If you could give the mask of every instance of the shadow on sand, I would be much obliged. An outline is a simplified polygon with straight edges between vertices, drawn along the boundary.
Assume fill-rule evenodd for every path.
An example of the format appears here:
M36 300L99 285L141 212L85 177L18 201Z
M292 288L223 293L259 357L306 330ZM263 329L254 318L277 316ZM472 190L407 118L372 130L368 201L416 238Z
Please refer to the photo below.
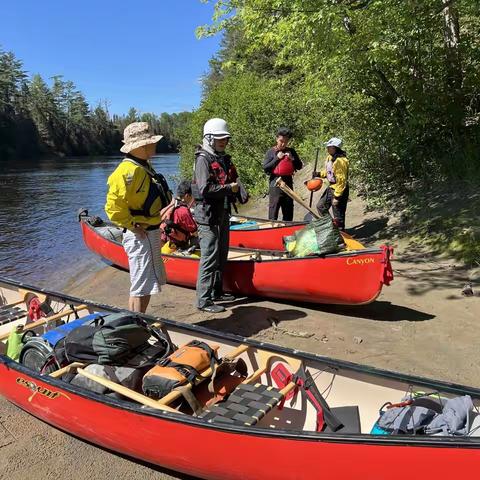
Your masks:
M367 239L372 240L376 235L384 230L387 225L388 221L388 217L376 217L378 218L368 219L362 223L346 230L348 234L352 235L354 237L359 240Z
M467 269L461 264L456 265L447 259L436 258L426 254L425 249L417 246L412 246L398 258L394 258L394 275L403 278L408 282L407 290L410 295L419 296L433 290L449 290L454 289L457 294L451 292L443 298L453 300L462 298L461 290L469 278Z
M228 317L203 320L196 324L219 331L227 331L245 337L250 337L280 322L295 320L306 317L307 313L294 308L279 310L261 306L247 305L256 300L246 299L242 300L238 300L229 304L230 314Z
M370 304L357 306L339 305L317 305L305 303L287 303L276 299L277 304L288 306L289 308L281 310L250 304L259 301L254 299L244 298L223 305L231 309L228 317L203 320L196 324L221 331L228 331L246 337L250 336L281 322L295 320L307 317L309 312L304 309L333 314L378 321L393 322L403 321L420 322L434 319L435 315L408 307L393 304L387 301L375 301Z
M315 310L341 315L378 321L388 321L392 322L403 321L420 322L434 319L435 315L408 307L393 304L387 301L375 301L370 304L361 306L333 305L328 305L314 306Z
M275 303L287 305L292 308L285 310L275 310L270 308L258 306L249 306L248 309L244 305L256 301L246 298L236 300L235 302L226 306L233 308L232 315L227 319L244 318L254 317L256 321L262 322L262 318L271 319L282 321L294 320L308 316L308 312L294 308L309 309L318 312L325 312L357 318L362 318L379 321L425 321L434 319L436 316L432 314L401 305L395 305L388 301L375 301L366 305L319 305L307 303L294 303L275 299Z

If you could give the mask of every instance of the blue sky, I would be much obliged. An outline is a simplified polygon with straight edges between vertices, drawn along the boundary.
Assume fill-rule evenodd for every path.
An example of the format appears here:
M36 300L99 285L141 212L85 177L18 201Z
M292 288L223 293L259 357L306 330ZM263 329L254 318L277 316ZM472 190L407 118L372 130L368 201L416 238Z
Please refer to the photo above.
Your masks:
M220 37L197 40L195 36L195 27L210 22L213 9L212 3L205 4L198 0L137 0L133 1L93 0L19 0L2 3L1 12L0 46L3 50L12 51L24 64L25 69L31 74L40 73L46 80L53 75L63 75L66 80L72 80L85 95L90 104L94 105L100 100L109 100L110 113L126 113L131 105L143 112L175 112L197 108L202 90L198 79L208 70L208 61L218 49Z

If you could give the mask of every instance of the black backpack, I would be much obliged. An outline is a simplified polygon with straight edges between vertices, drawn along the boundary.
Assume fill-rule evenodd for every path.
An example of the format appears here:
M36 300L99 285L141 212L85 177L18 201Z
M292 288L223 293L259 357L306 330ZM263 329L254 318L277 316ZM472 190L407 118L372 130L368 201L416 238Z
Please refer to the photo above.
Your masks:
M69 333L61 343L55 347L55 353L61 363L70 363L76 361L89 364L93 363L103 365L119 365L137 367L153 364L171 353L171 344L166 335L150 327L137 315L127 312L121 312L103 317L91 324L81 326ZM152 345L148 340L153 336L157 339L156 343Z

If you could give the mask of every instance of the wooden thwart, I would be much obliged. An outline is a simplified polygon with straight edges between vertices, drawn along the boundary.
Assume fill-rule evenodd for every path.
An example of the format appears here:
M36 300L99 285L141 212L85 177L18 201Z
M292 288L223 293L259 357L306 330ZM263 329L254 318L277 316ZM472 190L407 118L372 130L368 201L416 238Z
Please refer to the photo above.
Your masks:
M23 303L24 303L24 301L23 299L9 304L5 304L0 306L0 310L7 310L10 308L14 307Z
M90 308L86 305L83 304L59 313L52 316L43 318L35 322L25 325L24 330L30 330L50 322L60 319L65 316L69 315L81 310ZM0 341L7 339L11 333L7 333L0 336Z
M228 256L228 260L232 260L246 257L255 256L255 252L253 251L249 251L251 252L243 253L229 252Z
M83 368L84 364L77 362L72 363L50 374L53 378L58 378L65 374L75 370L81 375L104 386L113 391L142 404L153 408L176 413L183 413L167 405L181 396L182 392L174 390L159 400L155 400L133 390L87 371ZM249 349L249 346L242 344L224 357L230 360L240 355ZM209 377L212 373L212 369L209 367L201 373L200 381ZM183 388L191 389L193 385L187 384ZM214 345L212 349L218 349L219 345Z
M277 358L286 362L292 367L293 371L297 371L300 367L302 365L302 361L298 359L286 356L281 354L273 353L263 350L257 350L259 368L248 377L241 383L251 384L256 382L258 378L269 370L270 364L273 359Z
M58 378L62 376L67 373L69 373L73 370L76 370L77 368L81 368L85 366L85 364L78 362L74 362L70 364L55 371L51 373L50 374L51 377Z
M126 397L150 407L161 410L174 413L182 413L170 407L126 387L91 373L81 368L77 368L77 373L108 388L109 389Z
M173 413L183 413L169 406L169 404L183 395L182 389L192 389L192 384L183 385L181 390L174 390L159 400L155 400L108 379L99 376L85 370L85 365L80 362L74 362L50 374L51 377L58 378L65 374L76 370L77 374L85 377L125 397L152 408ZM276 353L272 353L262 350L257 350L257 356L260 367L242 383L249 384L254 383L263 374L269 370L270 364L273 359L277 358L286 362L296 371L302 364L301 360L296 359ZM249 345L241 344L222 358L232 360L250 349ZM211 366L200 373L198 380L200 382L211 376L213 372ZM287 395L295 386L295 382L291 382L279 391L282 396ZM218 349L218 345L214 346Z

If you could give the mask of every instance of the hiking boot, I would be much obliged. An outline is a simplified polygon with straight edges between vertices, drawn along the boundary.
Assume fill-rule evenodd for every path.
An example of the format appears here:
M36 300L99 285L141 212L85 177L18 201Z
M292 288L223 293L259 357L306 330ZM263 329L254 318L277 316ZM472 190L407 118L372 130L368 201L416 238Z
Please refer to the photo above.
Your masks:
M223 293L222 295L216 296L211 299L214 301L234 301L236 297L230 294Z
M202 307L198 307L199 310L210 313L215 313L213 314L225 312L226 310L223 306L217 305L213 303Z

